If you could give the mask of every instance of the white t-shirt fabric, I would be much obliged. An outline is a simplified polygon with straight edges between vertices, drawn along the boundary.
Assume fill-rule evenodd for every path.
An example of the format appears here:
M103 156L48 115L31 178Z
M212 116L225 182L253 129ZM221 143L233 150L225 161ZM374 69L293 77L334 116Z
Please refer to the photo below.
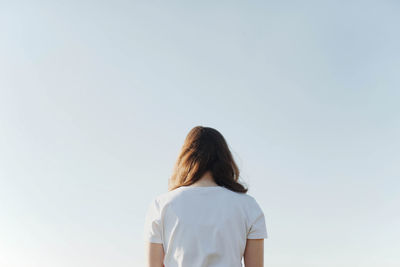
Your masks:
M144 232L144 241L163 244L164 252L164 267L241 267L247 239L262 239L267 238L267 232L264 214L256 199L249 194L235 192L221 186L210 186L206 187L194 186L183 186L157 196L149 204L145 219Z

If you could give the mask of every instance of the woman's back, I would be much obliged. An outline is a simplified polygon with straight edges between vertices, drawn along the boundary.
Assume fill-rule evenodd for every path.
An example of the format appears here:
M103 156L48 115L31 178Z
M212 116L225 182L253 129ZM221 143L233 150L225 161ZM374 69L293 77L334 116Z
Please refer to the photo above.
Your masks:
M242 266L241 262L246 246L247 239L262 239L267 237L264 213L254 198L248 194L235 192L221 186L182 186L173 190L155 197L149 206L145 221L145 241L163 244L164 252L164 266L169 267L228 267Z

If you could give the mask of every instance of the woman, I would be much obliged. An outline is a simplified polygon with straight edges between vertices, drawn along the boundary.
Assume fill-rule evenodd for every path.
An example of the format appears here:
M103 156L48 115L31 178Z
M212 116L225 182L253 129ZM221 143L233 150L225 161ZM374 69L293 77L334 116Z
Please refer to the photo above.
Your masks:
M254 198L246 193L248 189L238 182L239 176L239 170L224 138L217 130L209 127L196 126L188 133L175 165L173 173L169 181L169 190L153 199L148 208L145 221L145 232L147 267L237 267L242 266L242 257L246 267L263 267L264 240L267 236L264 213Z

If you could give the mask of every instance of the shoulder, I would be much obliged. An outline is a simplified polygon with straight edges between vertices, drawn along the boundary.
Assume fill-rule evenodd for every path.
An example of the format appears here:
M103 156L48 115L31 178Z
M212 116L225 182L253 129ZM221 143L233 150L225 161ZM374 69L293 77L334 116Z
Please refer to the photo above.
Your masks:
M162 209L170 203L172 202L180 196L182 192L180 192L182 191L178 188L171 191L165 192L157 195L152 199L151 204L156 206L160 209Z
M252 209L255 207L257 208L258 204L255 198L251 195L247 193L241 193L233 191L227 188L223 187L221 191L221 195L224 199L234 203L238 206L241 206L248 209ZM154 197L152 201L153 205L156 205L160 210L172 203L176 201L184 201L185 197L185 190L181 190L181 188L177 188L177 189L159 194Z
M248 193L240 193L229 190L227 190L229 195L230 195L236 204L246 210L246 213L248 213L250 217L252 213L262 213L262 209L259 203L254 196Z
M230 202L234 203L238 208L240 207L246 209L252 209L257 208L258 204L254 196L248 193L242 193L233 191L227 188L223 188L222 193L224 194L224 198Z
M246 203L252 203L256 200L255 199L251 194L247 193L241 193L230 190L226 188L225 187L223 191L230 197L238 200L239 201Z

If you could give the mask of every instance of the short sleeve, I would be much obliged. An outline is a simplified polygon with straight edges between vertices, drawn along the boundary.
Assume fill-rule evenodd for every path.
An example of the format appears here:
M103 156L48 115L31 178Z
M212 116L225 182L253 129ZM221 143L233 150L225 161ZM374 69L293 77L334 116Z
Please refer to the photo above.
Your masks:
M153 199L149 205L147 211L145 218L144 233L144 240L153 243L163 243L162 236L162 221L159 202L158 203L157 199Z
M250 213L249 211L250 217L250 223L249 230L247 235L247 239L263 239L268 237L267 232L264 213L263 212L261 208L255 199L253 198L251 202Z

